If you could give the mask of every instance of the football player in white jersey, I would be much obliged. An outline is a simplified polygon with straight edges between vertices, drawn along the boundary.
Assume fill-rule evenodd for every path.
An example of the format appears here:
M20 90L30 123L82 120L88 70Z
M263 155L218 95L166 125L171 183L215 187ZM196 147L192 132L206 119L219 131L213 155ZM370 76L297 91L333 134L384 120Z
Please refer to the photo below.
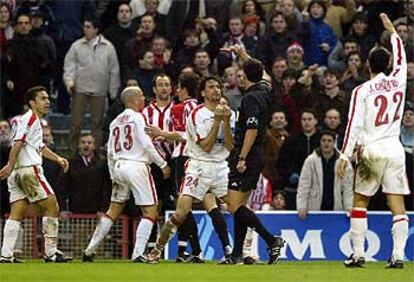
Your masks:
M404 195L410 193L406 174L404 149L399 139L401 122L406 92L407 76L407 69L406 56L401 38L397 34L387 15L382 13L380 17L384 27L391 35L392 55L382 47L376 47L371 50L368 59L370 75L370 80L355 88L352 93L349 114L349 118L338 168L338 175L343 178L345 174L345 168L354 151L356 144L360 144L361 148L358 152L353 209L351 210L350 229L351 238L353 245L353 254L343 263L348 267L362 267L365 261L364 256L364 241L367 230L367 209L370 197L374 195L381 185L383 191L387 196L387 203L393 215L392 235L394 244L392 254L387 264L388 268L403 268L404 251L408 235L408 218L404 204ZM393 62L391 73L387 76L385 73L391 61Z
M58 263L72 260L57 249L58 237L58 227L59 207L52 188L46 179L43 173L42 162L42 155L46 158L56 162L61 166L64 172L67 172L69 165L68 161L46 147L42 140L43 134L41 122L41 118L48 113L50 105L49 97L45 88L41 86L37 86L29 89L26 93L26 102L30 109L24 114L23 114L18 122L17 129L13 139L13 144L7 165L0 170L0 179L8 178L8 184L10 195L11 210L10 215L5 224L4 231L0 262L6 263L21 262L21 261L13 257L13 251L15 246L22 220L25 218L26 212L30 203L36 203L43 211L42 223L45 245L45 262L54 262Z
M212 192L217 198L226 200L228 179L228 165L226 160L233 147L232 125L230 120L231 112L229 107L219 105L221 93L220 81L214 77L207 77L201 85L201 94L204 98L204 103L195 108L190 114L187 121L186 135L187 135L187 151L189 158L186 169L186 174L182 186L175 213L166 222L161 231L155 247L149 254L148 259L149 263L157 263L164 247L176 230L185 220L192 208L193 200L202 201L205 195L208 191Z
M158 128L151 127L147 128L147 132L152 136L156 137L161 136L167 139L178 141L174 153L178 154L175 165L176 168L175 175L179 191L183 184L185 173L185 164L188 159L186 147L186 133L187 121L193 108L197 107L194 97L198 96L198 75L190 73L185 73L179 76L179 83L177 91L179 98L182 102L174 107L171 112L174 127L174 131L163 131ZM198 240L197 227L191 211L188 212L186 220L178 227L178 240L179 250L176 262L194 262L198 263L203 262L201 254L201 249L195 239ZM232 251L229 240L227 226L224 217L219 208L214 193L206 193L203 200L203 206L210 216L215 230L221 242L223 250L225 256L228 256ZM190 256L185 253L188 238L190 238L191 248L194 256ZM231 111L230 123L235 124L235 113ZM226 101L223 95L218 104L228 106ZM178 112L179 116L173 116ZM183 174L178 172L182 170Z
M146 258L143 254L153 226L157 219L158 213L158 203L157 194L152 176L150 172L149 164L153 162L162 170L164 178L170 177L170 169L165 161L156 150L150 138L144 131L147 124L145 118L140 112L144 106L144 96L140 87L127 87L121 92L121 97L126 109L113 120L110 126L110 136L108 142L108 164L110 173L113 183L113 187L110 206L108 211L101 217L90 242L83 255L83 262L91 262L99 244L109 231L113 224L120 215L124 207L125 202L129 199L130 193L132 192L136 205L140 207L143 215L137 228L135 246L132 256L133 262L141 263L146 262Z

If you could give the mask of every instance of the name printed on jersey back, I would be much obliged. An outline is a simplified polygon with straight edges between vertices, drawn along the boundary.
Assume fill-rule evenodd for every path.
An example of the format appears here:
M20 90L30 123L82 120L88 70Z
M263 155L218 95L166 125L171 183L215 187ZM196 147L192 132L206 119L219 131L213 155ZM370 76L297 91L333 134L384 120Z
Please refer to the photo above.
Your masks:
M369 85L369 92L370 94L374 94L380 92L385 92L383 91L389 92L399 87L400 84L398 80L396 79L383 79L382 81L374 83Z

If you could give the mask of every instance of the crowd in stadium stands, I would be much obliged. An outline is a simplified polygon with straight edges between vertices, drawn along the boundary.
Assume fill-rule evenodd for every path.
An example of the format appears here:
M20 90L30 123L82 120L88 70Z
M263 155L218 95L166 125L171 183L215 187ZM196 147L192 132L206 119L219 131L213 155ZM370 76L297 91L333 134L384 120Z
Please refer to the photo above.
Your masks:
M356 86L369 79L366 62L370 50L377 42L389 47L389 34L383 31L378 15L382 11L388 13L404 43L408 62L408 83L404 116L402 121L401 140L406 151L407 173L411 191L413 189L414 107L414 1L334 0L135 0L129 1L53 0L2 0L0 6L1 106L0 119L0 136L1 166L7 163L16 118L24 112L24 94L28 88L43 84L54 97L53 112L71 115L69 132L70 170L64 175L56 164L44 161L45 174L57 194L61 210L77 213L102 213L108 209L111 192L111 183L105 158L100 155L106 143L109 122L124 109L118 94L127 86L140 86L149 106L156 98L152 80L158 73L165 73L171 78L174 88L171 101L178 99L175 91L179 74L193 72L201 77L215 75L221 78L223 85L222 91L229 105L236 113L245 90L245 76L236 55L220 49L236 44L241 45L251 56L260 59L272 76L272 102L265 145L266 164L256 190L251 199L252 209L275 210L298 210L300 217L305 219L308 211L323 210L347 210L351 208L353 195L352 188L353 172L351 166L345 179L337 179L335 168L346 125L351 92ZM164 208L174 208L175 190L171 181L164 181L158 189ZM9 202L6 181L1 181L1 216L8 212ZM44 123L44 143L53 148L53 124ZM91 115L91 134L80 134L87 110ZM386 210L383 195L378 194L371 204L371 209ZM413 195L406 197L407 210L413 210ZM156 105L148 111L160 111ZM125 212L135 213L133 206Z

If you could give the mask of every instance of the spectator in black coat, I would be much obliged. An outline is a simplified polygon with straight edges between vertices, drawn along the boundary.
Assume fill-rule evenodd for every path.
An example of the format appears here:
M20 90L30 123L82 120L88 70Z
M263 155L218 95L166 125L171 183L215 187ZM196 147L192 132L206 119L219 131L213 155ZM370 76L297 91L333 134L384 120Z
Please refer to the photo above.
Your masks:
M94 137L90 134L85 134L80 137L78 150L73 157L69 159L69 171L65 174L63 173L59 175L58 184L67 192L69 211L75 213L86 213L90 214L96 213L99 215L107 210L110 201L111 189L111 182L108 168L106 160L100 157L95 150L95 142Z
M289 210L296 209L296 191L301 170L306 157L310 155L313 151L313 150L319 146L320 136L316 126L318 122L316 114L313 110L306 109L302 111L301 118L302 132L298 134L289 136L281 147L277 164L278 170L280 174L286 194L287 209Z
M2 76L6 76L6 84L9 92L4 101L1 102L6 104L5 109L5 118L7 118L20 114L23 109L25 93L27 89L40 84L40 77L46 62L42 47L38 40L30 33L32 28L30 15L22 14L17 17L14 38L7 42L4 50L7 60L5 65L5 69L2 70Z
M111 26L103 33L105 38L106 38L114 45L119 61L122 57L122 53L124 50L126 42L127 42L133 38L137 29L137 25L132 23L131 18L131 9L127 3L123 3L119 5L117 15L117 23ZM123 74L121 72L121 77Z

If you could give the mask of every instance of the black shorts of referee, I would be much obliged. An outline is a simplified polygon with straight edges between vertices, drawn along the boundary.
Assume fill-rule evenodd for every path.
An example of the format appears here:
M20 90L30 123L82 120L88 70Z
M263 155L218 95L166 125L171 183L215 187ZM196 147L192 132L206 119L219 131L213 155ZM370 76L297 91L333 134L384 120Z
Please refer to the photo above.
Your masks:
M251 149L246 159L246 169L243 173L239 173L236 167L239 160L240 150L242 149L238 148L233 150L229 158L229 165L230 171L229 176L228 189L243 192L248 192L257 188L257 183L261 172L264 166L264 152L262 146L255 146L251 148Z

